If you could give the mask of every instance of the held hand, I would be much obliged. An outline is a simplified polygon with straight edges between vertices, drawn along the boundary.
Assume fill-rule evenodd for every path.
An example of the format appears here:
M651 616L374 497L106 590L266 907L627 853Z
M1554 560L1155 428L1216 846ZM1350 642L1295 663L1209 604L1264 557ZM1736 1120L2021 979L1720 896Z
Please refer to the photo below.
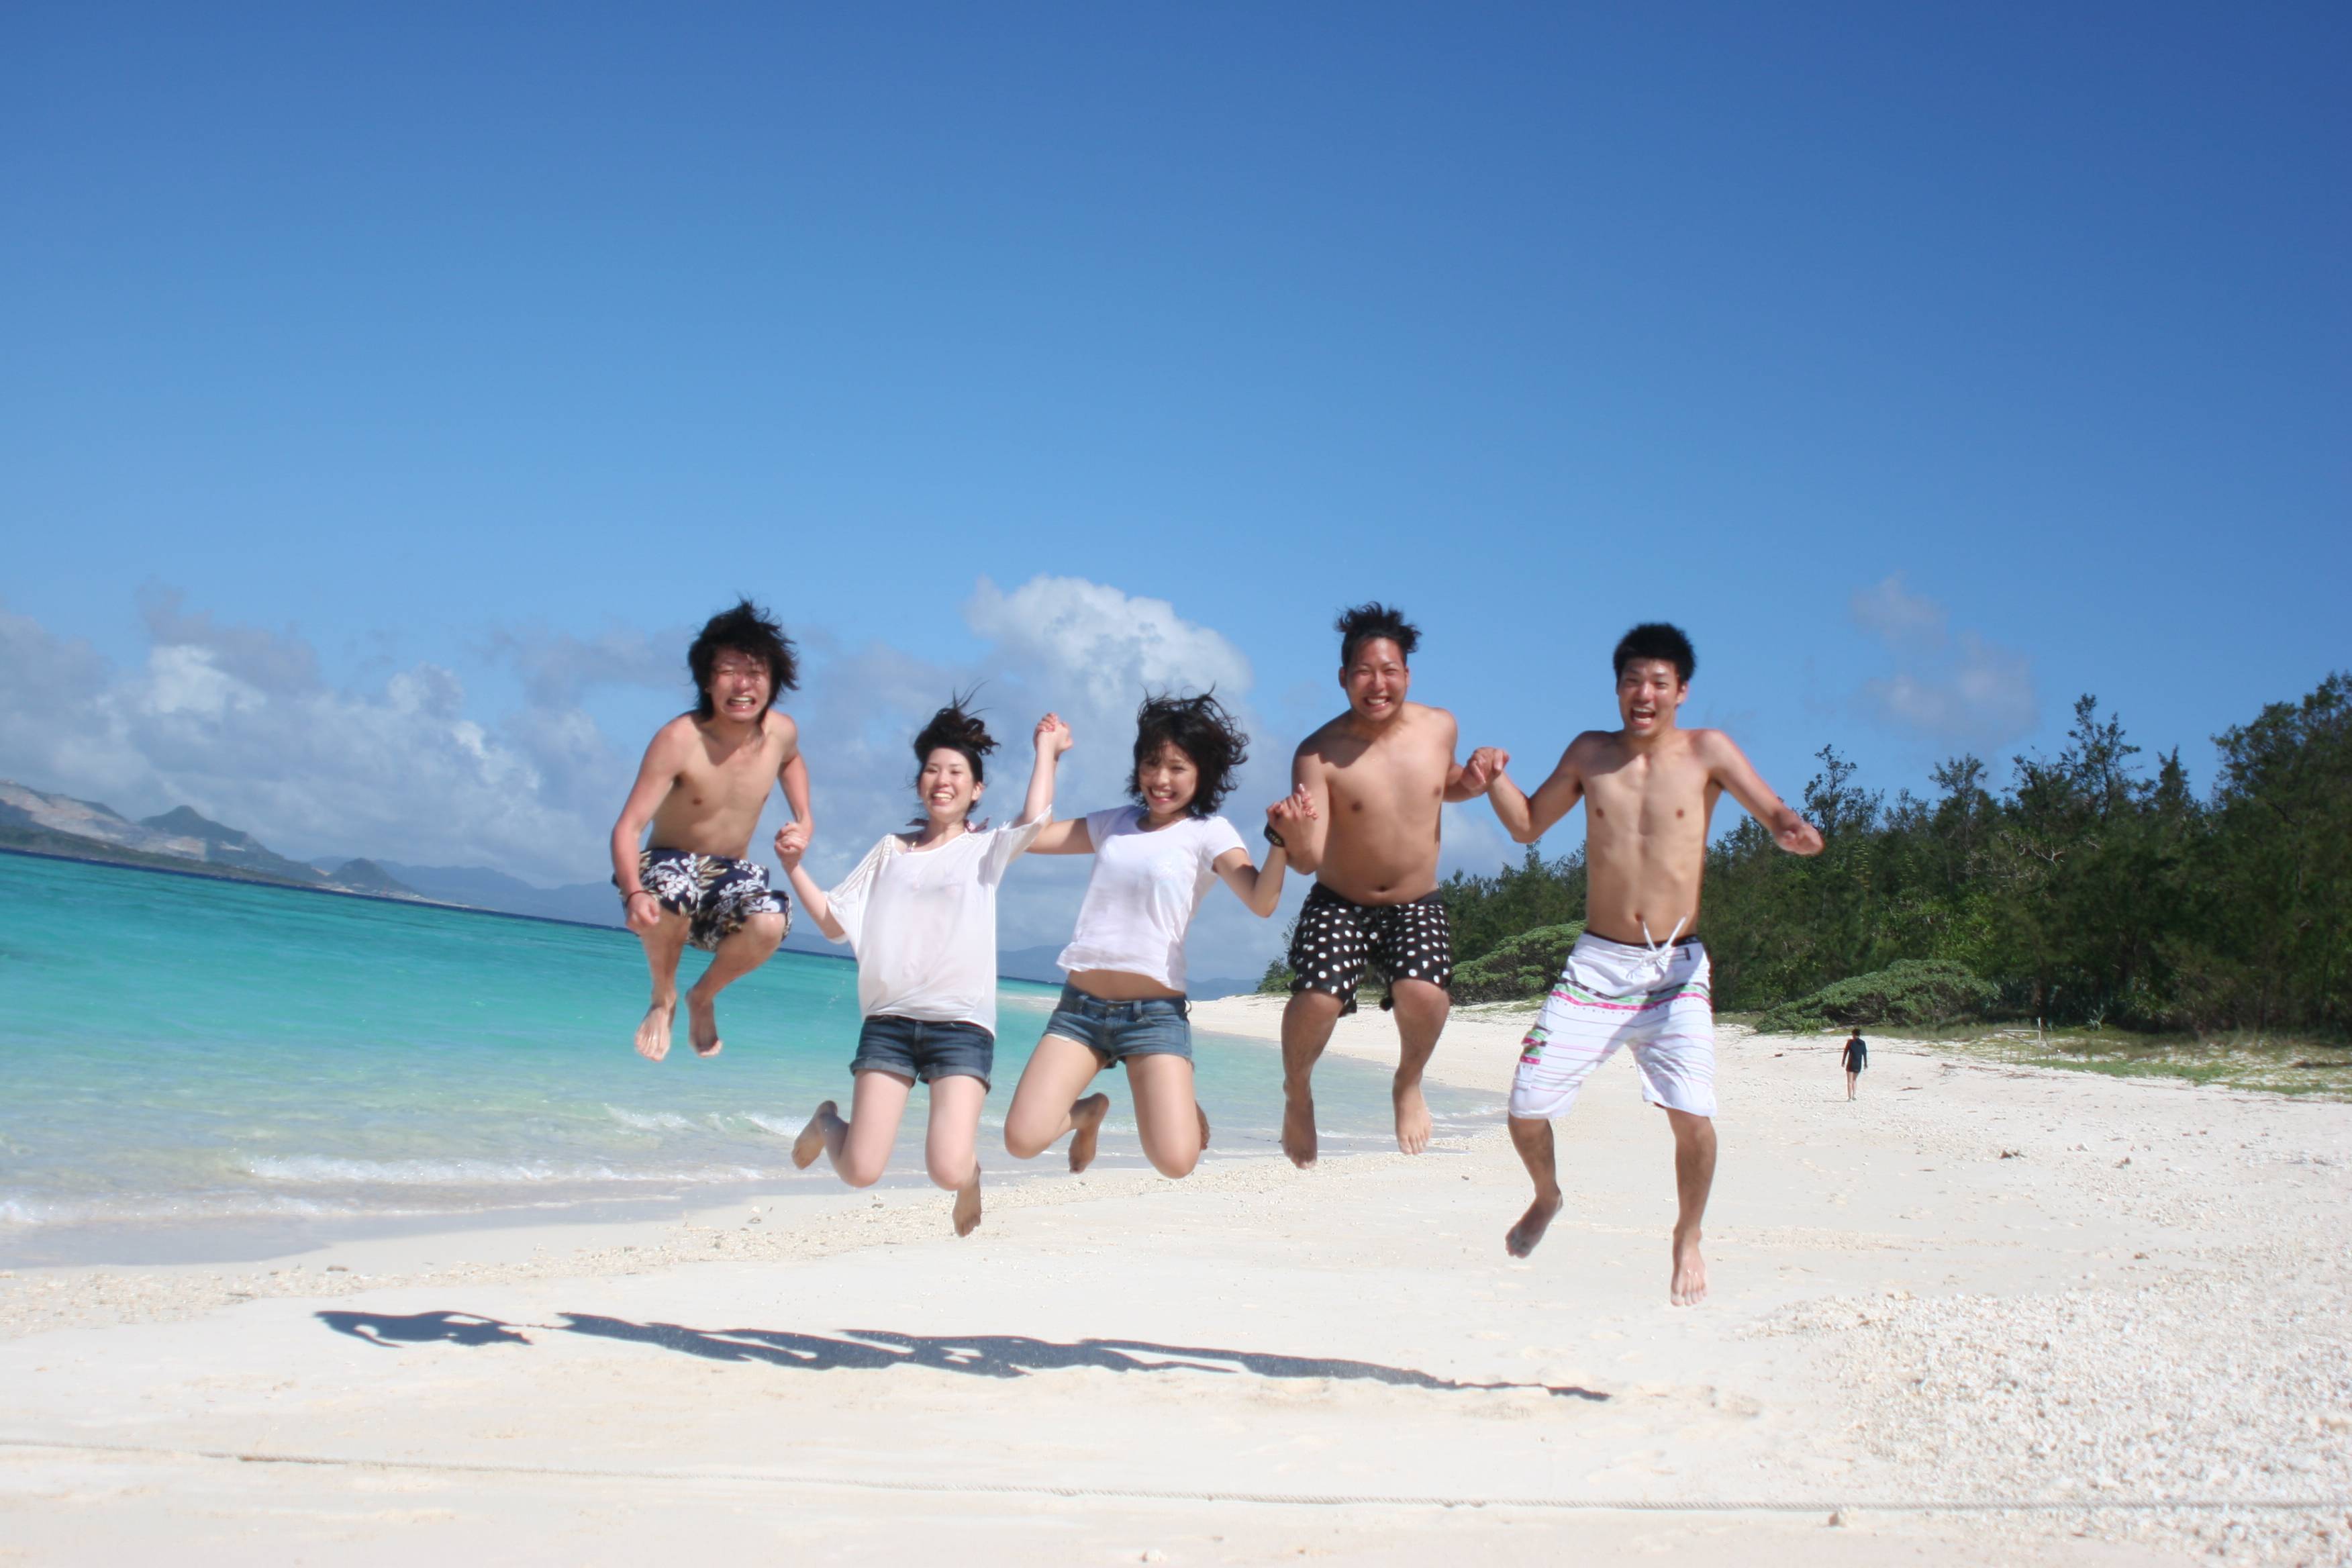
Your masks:
M1825 844L1818 829L1801 817L1792 817L1790 823L1775 832L1775 840L1784 850L1801 856L1814 856L1822 852Z
M810 837L807 825L794 821L778 830L773 846L774 851L781 865L788 872L799 866L808 847Z
M1483 794L1504 771L1509 760L1508 752L1496 747L1481 747L1475 750L1463 768L1459 782L1460 788L1474 794Z
M658 926L663 910L658 900L649 892L642 890L629 896L625 901L625 921L627 929L642 937L653 934Z
M1037 722L1034 732L1034 742L1041 753L1057 757L1073 747L1074 737L1068 725L1054 712L1049 712Z
M1302 784L1290 795L1268 806L1265 812L1270 825L1279 832L1290 826L1314 818L1317 815L1311 795Z

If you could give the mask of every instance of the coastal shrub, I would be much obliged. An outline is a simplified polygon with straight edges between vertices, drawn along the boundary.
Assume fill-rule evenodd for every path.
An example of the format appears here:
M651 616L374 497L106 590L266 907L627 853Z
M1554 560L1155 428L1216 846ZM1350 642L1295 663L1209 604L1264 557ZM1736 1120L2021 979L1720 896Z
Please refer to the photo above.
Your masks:
M1567 954L1583 931L1582 921L1542 927L1506 939L1479 958L1455 966L1450 993L1455 1002L1486 1002L1532 999L1543 995L1563 969Z
M1797 1033L1833 1026L1937 1025L1965 1016L1980 1016L1999 1002L2000 986L1977 977L1959 963L1943 960L1903 960L1876 972L1839 980L1810 994L1767 1010L1758 1019L1758 1027L1769 1033Z

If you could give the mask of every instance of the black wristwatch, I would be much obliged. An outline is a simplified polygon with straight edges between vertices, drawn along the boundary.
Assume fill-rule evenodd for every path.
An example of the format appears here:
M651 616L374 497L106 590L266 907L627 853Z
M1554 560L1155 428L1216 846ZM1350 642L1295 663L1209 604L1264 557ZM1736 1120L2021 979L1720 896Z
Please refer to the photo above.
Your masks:
M1286 848L1286 842L1270 821L1264 827L1264 835L1268 844L1276 847Z

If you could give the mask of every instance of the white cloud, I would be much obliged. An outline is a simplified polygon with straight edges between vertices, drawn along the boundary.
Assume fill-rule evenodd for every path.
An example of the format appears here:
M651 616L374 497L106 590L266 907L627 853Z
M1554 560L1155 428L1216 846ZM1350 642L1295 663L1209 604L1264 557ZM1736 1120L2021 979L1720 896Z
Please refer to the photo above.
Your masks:
M519 670L526 698L510 714L488 714L455 669L421 661L343 687L324 679L316 652L297 633L222 625L166 590L142 598L150 647L128 668L0 606L0 776L109 803L136 817L186 804L292 855L350 854L428 864L484 864L543 882L602 879L608 829L653 725L676 709L667 699L623 705L644 713L644 732L608 733L580 701L593 689L684 689L683 654L691 628L578 637L507 628L462 651ZM1251 705L1255 672L1234 643L1171 604L1080 578L1039 576L1007 590L982 579L964 610L983 647L975 658L949 664L918 658L878 640L852 645L824 626L792 626L803 655L803 689L782 704L800 722L819 831L811 868L822 882L845 872L874 839L913 816L911 737L952 693L975 688L999 740L984 812L1003 821L1017 813L1029 773L1033 721L1050 707L1071 721L1079 742L1062 766L1057 809L1069 816L1124 801L1136 707L1148 690L1214 689L1253 737L1251 754L1223 809L1254 845L1264 805L1286 793L1295 733L1274 730ZM1000 909L1002 942L1008 950L1066 941L1090 865L1081 858L1026 860L1006 884ZM1192 944L1193 973L1206 978L1255 974L1306 886L1293 878L1283 914L1261 922L1222 890L1205 900ZM1447 811L1445 866L1487 869L1515 856L1481 806ZM773 805L752 849L762 859L782 810Z
M1910 591L1899 573L1853 594L1849 605L1855 624L1879 639L1894 658L1894 672L1864 682L1858 696L1864 710L1881 721L1909 729L1939 744L1995 748L2032 732L2039 724L2039 702L2030 658L1968 630L1950 633L1947 610L1936 602Z

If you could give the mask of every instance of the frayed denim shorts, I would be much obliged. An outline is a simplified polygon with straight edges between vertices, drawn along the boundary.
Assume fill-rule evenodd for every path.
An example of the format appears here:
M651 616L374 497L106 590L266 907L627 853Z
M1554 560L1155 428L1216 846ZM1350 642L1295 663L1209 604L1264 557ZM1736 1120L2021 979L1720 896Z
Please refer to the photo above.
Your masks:
M1108 1065L1137 1056L1164 1054L1192 1059L1188 1000L1181 998L1150 998L1129 1001L1112 1001L1095 997L1066 983L1045 1032L1076 1040L1089 1047Z
M928 1083L945 1076L971 1076L989 1084L993 1057L993 1037L987 1029L970 1022L932 1022L889 1015L866 1016L850 1071L878 1070Z

